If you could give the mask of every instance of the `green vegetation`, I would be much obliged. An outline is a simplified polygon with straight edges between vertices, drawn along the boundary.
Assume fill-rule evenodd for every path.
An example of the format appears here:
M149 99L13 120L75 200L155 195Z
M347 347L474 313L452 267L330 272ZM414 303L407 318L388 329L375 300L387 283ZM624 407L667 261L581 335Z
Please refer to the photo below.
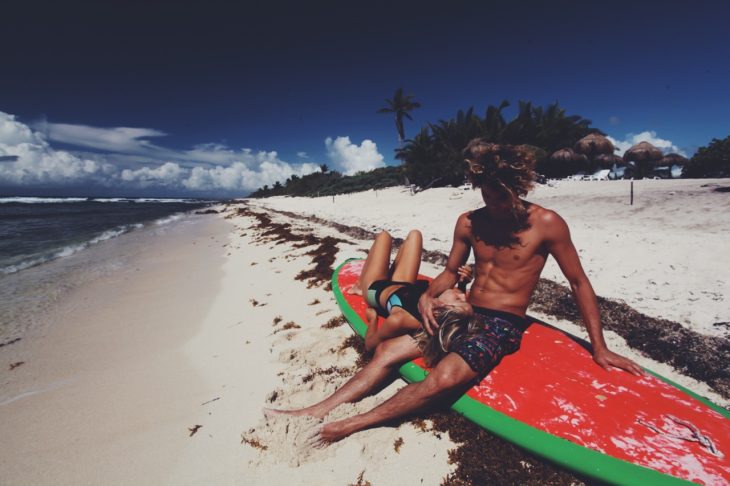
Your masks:
M284 185L277 182L272 188L265 186L252 193L249 197L264 197L284 195L314 197L356 192L374 189L403 185L405 181L402 167L388 167L380 168L367 172L360 172L351 176L344 176L338 172L327 170L326 166L322 166L324 170L301 177L294 175L286 181Z
M520 101L516 117L508 123L501 112L510 104L504 100L499 106L488 106L484 118L477 115L471 107L467 112L459 111L454 119L427 125L401 149L397 150L396 158L402 160L405 173L411 182L423 188L461 184L464 179L464 167L462 151L471 139L481 137L490 142L519 145L533 152L538 160L538 172L548 176L556 175L559 168L546 157L555 150L565 147L572 147L575 142L589 133L599 131L590 127L591 121L576 115L569 117L557 103L544 107L535 107L529 102Z
M519 145L533 153L537 160L537 172L547 177L563 177L579 171L595 171L601 164L597 158L576 159L572 161L551 160L549 156L559 149L573 147L577 141L591 133L604 134L599 130L591 127L591 121L577 115L567 115L557 102L544 107L533 106L531 102L519 101L516 117L507 122L502 111L510 105L506 99L497 106L488 106L483 117L475 113L473 108L458 111L454 118L426 124L413 138L407 140L396 151L395 158L403 162L401 166L382 168L349 176L330 171L323 164L321 172L302 177L292 176L283 185L277 182L272 188L265 186L252 193L250 197L264 197L278 195L307 196L322 196L389 187L404 184L414 184L421 189L451 185L458 186L465 182L463 150L470 140L480 137L494 143ZM713 139L707 147L701 147L684 170L684 177L730 177L730 136L722 140ZM386 108L381 108L377 113L394 113L400 142L404 139L403 118L411 119L409 111L421 106L399 88ZM607 159L608 168L613 164L612 160Z
M684 171L683 176L691 178L708 177L726 177L730 176L730 135L722 140L716 139L712 139L708 146L699 148L696 154L690 160Z
M559 148L572 147L575 142L589 133L600 131L590 128L591 122L577 115L569 116L557 103L544 107L535 107L529 102L520 101L516 117L508 123L501 112L510 105L508 101L503 101L497 106L488 106L484 117L475 114L473 108L458 112L455 118L428 124L396 151L396 158L402 161L401 167L387 167L349 176L328 170L326 165L322 165L322 171L301 177L294 175L282 184L278 182L272 187L265 186L252 193L249 197L264 197L280 195L305 196L322 196L382 188L411 183L423 189L451 185L461 185L464 181L464 165L462 152L467 143L474 138L482 137L491 142L521 145L535 154L538 160L538 172L547 176L561 175L565 168L549 161L548 155ZM402 117L410 118L408 111L421 106L398 89L392 100L385 100L391 105L378 111L395 114L399 137L403 136Z

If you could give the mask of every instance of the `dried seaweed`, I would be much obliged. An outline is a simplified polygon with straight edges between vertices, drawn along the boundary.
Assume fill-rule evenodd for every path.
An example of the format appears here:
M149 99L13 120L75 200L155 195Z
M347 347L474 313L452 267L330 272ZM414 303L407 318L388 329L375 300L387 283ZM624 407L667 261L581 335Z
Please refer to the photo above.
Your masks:
M404 443L404 439L402 437L398 437L394 442L394 450L396 453L400 453L400 450Z
M326 329L331 329L342 326L342 325L346 323L346 321L344 317L340 315L332 318L327 321L326 323L321 326L321 328Z
M354 349L358 355L355 365L356 367L361 368L365 366L372 359L365 347L364 340L360 337L354 334L346 338L340 346L338 351L342 351L348 348Z
M365 471L363 469L359 475L355 483L350 484L347 486L372 486L372 484L368 481L363 479Z
M237 209L237 215L254 218L258 221L257 228L260 232L257 241L277 244L291 243L293 248L303 248L317 245L314 249L305 254L312 256L312 261L314 268L300 272L294 279L306 282L308 288L325 285L325 290L331 290L331 277L334 270L333 266L338 250L337 243L347 243L346 240L329 236L320 239L312 233L298 234L293 232L291 224L287 223L274 223L266 214L253 211L247 207Z
M241 444L246 444L254 448L263 451L267 451L268 447L260 442L257 438L253 437L247 437L244 433L241 436ZM256 430L252 429L247 433L251 434Z
M302 383L305 384L311 381L316 377L323 376L329 376L333 375L338 376L348 376L352 374L353 370L352 368L335 366L334 365L324 369L317 368L303 377L302 379Z
M274 331L272 334L275 334L282 331L294 329L301 329L301 326L297 324L292 321L289 321L280 328Z

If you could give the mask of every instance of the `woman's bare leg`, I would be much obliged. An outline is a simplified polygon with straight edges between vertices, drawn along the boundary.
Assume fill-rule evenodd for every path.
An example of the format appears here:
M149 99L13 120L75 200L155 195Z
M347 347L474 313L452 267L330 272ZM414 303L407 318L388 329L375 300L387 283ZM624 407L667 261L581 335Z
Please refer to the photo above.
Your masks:
M382 322L380 326L368 324L368 328L365 337L365 347L368 352L372 352L381 342L418 330L421 326L421 322L402 308L395 307L387 318ZM374 310L368 309L374 313Z
M420 265L422 250L422 236L419 230L411 230L398 251L393 264L393 274L388 278L400 282L416 282ZM366 349L371 352L380 342L409 332L418 328L421 324L417 319L401 309L395 308L380 326L368 324L368 328L365 338ZM393 286L384 291L380 300L384 300L399 287Z
M357 282L348 293L358 295L364 295L372 282L376 280L387 278L392 246L392 237L386 231L382 231L376 237L366 259Z
M421 262L423 243L422 235L420 231L416 230L411 230L398 251L393 264L393 273L391 279L395 281L408 282L412 283L416 281Z

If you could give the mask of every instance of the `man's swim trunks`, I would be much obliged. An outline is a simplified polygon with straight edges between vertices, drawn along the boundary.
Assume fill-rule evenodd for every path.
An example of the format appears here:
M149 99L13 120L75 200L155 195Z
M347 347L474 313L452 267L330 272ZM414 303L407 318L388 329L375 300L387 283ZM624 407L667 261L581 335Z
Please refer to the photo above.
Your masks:
M481 324L481 330L475 333L455 337L449 347L449 351L456 353L463 358L470 367L478 374L480 379L486 376L501 360L505 356L516 352L520 346L522 335L528 324L525 318L510 313L474 306L474 319Z
M418 308L418 301L421 296L428 288L429 282L425 280L418 280L414 283L388 280L376 280L369 286L366 299L369 305L382 317L388 317L393 307L401 307L418 320L421 320ZM385 307L381 306L380 301L380 297L383 291L388 287L394 285L402 285L390 295Z

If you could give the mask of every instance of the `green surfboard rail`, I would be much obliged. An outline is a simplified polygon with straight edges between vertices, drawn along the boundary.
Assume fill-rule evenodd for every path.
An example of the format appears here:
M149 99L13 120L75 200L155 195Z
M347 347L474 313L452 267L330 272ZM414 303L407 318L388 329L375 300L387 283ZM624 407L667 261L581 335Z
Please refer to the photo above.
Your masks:
M694 483L607 455L545 432L506 415L464 394L452 405L452 409L481 427L510 442L540 457L590 478L609 484L622 485L686 485ZM332 279L332 286L336 300L345 318L356 333L364 338L367 327L360 317L350 306L339 287L337 277L342 266L355 259L349 259L341 264L335 269ZM658 374L648 370L651 374L699 401L726 417L730 419L730 412L702 397ZM426 370L412 362L408 362L399 369L401 376L409 383L422 381L427 375Z

